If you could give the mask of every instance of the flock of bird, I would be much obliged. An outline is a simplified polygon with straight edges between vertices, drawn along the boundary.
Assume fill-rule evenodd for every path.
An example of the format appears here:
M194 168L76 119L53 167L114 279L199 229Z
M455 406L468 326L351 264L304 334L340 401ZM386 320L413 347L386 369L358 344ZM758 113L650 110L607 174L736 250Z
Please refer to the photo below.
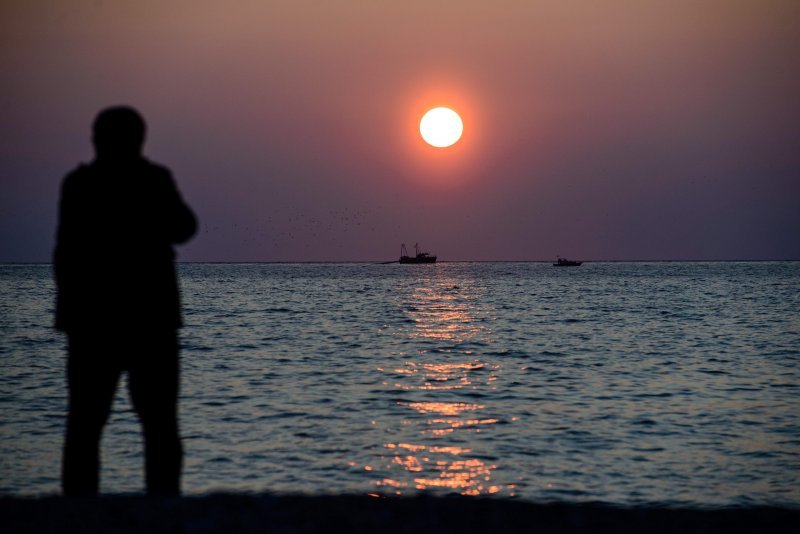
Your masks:
M202 227L202 233L209 238L223 239L227 241L233 240L246 248L255 247L269 255L269 247L278 252L290 246L296 249L298 240L302 240L303 248L308 249L321 242L332 243L346 243L354 235L364 237L377 231L376 224L382 206L378 206L376 210L368 209L333 209L318 215L309 215L296 211L284 215L276 214L255 216L246 222L238 221L222 224L212 222ZM395 229L399 235L400 228L398 224Z

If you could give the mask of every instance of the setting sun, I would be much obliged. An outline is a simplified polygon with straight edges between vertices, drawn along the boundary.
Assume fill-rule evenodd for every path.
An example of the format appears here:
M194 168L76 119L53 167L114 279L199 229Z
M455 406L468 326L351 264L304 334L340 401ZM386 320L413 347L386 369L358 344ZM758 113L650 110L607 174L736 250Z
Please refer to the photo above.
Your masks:
M432 146L441 148L448 147L454 144L461 138L463 130L463 124L459 115L451 109L444 107L438 107L427 111L421 120L419 127L420 133L425 141Z

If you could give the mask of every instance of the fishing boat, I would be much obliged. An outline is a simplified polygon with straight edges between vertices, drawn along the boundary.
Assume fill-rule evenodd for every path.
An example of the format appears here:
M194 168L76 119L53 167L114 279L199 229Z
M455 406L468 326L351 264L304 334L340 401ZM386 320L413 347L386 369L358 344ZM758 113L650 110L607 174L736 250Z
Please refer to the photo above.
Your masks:
M583 263L579 261L574 261L559 257L558 257L556 263L553 263L553 266L562 267L575 266L579 266Z
M418 243L414 245L415 252L415 256L409 256L405 244L401 244L401 253L399 263L404 264L436 263L437 257L426 252L421 252Z

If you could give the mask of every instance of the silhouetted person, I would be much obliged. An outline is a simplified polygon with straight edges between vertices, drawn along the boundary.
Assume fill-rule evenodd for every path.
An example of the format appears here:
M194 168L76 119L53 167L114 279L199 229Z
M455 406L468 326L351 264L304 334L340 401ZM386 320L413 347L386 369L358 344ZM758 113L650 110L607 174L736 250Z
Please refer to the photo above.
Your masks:
M168 169L151 163L141 155L146 125L134 108L116 107L103 110L94 121L93 136L96 158L89 165L81 165L63 180L54 264L57 289L56 327L68 335L67 377L69 393L69 407L64 450L62 479L64 495L97 495L99 483L99 442L121 374L127 371L130 399L143 427L145 446L145 479L148 493L179 494L182 454L177 421L177 402L179 371L177 329L182 325L173 244L186 242L196 232L196 219L178 192Z

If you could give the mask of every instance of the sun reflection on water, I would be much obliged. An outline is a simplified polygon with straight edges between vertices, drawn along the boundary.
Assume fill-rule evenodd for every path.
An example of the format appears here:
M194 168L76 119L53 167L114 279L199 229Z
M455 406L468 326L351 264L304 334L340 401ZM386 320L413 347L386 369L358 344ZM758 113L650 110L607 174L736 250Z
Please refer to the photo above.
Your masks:
M421 490L432 488L447 488L458 490L467 495L478 495L482 493L496 493L500 487L486 484L491 479L491 472L495 467L475 458L459 459L454 457L470 453L472 449L455 446L435 446L415 445L404 443L389 443L384 446L395 454L391 461L406 471L413 473L427 472L428 476L415 476L412 480L414 488ZM407 487L412 483L384 477L377 485L398 488ZM433 455L448 455L452 458L434 458Z
M466 411L475 411L486 407L484 405L456 402L423 402L403 403L401 402L397 404L405 404L423 414L434 413L444 415L459 415Z
M472 372L484 369L487 365L477 360L473 360L468 362L432 363L405 362L404 367L393 371L397 374L415 378L424 383L409 385L398 382L393 385L400 389L444 390L459 389L474 385L469 376Z
M479 415L488 408L485 404L458 399L460 392L478 392L493 388L501 367L479 357L480 346L490 333L484 305L482 314L474 311L482 307L480 290L470 287L459 287L453 279L433 278L424 281L402 298L400 304L410 321L397 334L408 340L416 350L403 354L405 361L388 369L379 369L393 377L384 381L383 385L417 396L412 400L395 402L399 408L408 410L408 416L404 421L403 436L410 429L412 438L385 443L380 467L372 472L382 477L374 481L377 487L399 494L412 490L447 490L466 495L486 495L508 490L512 496L514 486L491 483L497 465L476 456L471 436L500 422L499 418ZM435 398L447 394L447 399Z

